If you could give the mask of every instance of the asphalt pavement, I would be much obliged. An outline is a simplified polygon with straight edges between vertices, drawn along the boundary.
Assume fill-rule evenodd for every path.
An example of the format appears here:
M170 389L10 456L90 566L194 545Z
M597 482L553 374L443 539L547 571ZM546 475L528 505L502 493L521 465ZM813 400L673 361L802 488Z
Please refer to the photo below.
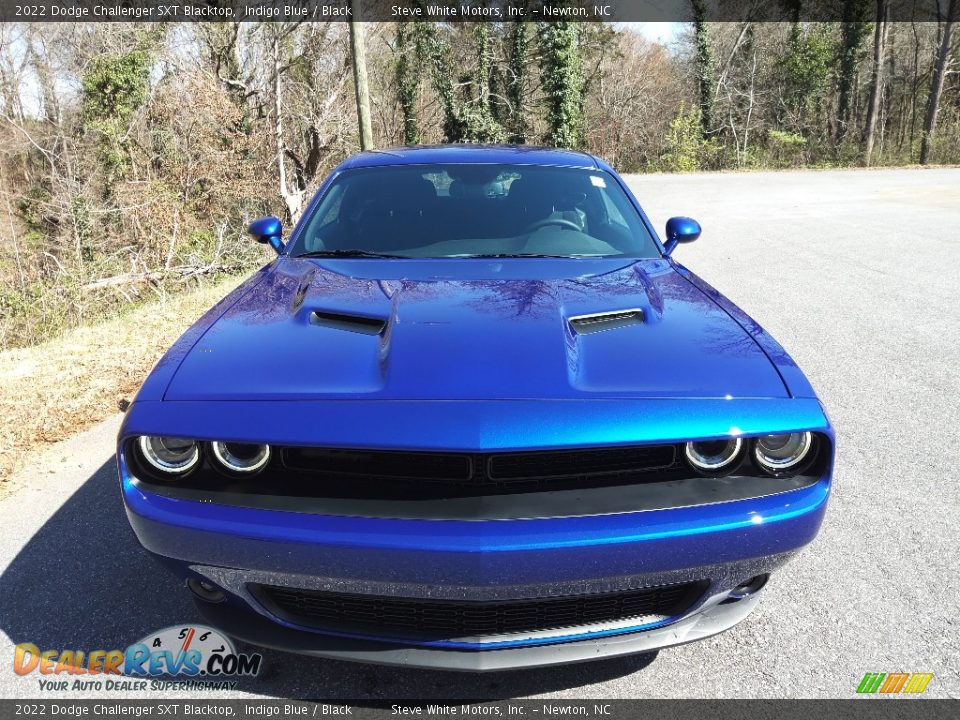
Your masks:
M730 631L708 640L646 656L550 669L479 676L355 665L264 650L264 673L230 693L192 693L192 697L431 698L504 698L540 695L562 698L724 697L851 697L865 672L932 672L927 696L960 697L958 548L960 539L960 169L631 176L629 182L659 229L670 215L692 215L704 225L701 240L678 249L674 256L744 308L785 346L815 385L837 429L836 487L821 535L809 548L772 579L756 614ZM119 416L56 446L14 480L15 492L0 499L0 697L84 697L82 693L41 692L36 674L21 678L12 672L13 644L30 641L42 648L119 649L155 630L200 619L185 589L140 551L123 515L112 453Z

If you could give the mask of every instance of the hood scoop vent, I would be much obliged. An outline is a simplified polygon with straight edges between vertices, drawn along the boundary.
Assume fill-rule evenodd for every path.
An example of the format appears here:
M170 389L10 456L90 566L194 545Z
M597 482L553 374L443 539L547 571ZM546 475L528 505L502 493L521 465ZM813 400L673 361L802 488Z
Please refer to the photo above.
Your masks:
M311 325L321 326L351 332L374 336L382 333L386 326L386 321L381 318L317 310L310 313L309 321Z
M606 331L635 325L643 324L645 316L643 309L630 309L626 310L598 313L576 316L569 318L570 326L579 334L588 334Z

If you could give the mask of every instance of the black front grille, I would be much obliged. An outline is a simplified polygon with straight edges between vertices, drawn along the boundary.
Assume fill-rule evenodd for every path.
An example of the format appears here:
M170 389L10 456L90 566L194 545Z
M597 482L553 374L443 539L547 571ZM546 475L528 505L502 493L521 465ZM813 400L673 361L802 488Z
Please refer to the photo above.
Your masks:
M703 581L606 593L538 599L485 602L417 599L335 593L274 586L257 586L253 589L269 609L287 621L319 629L347 631L407 639L448 639L502 635L568 628L599 623L609 623L649 616L674 617L686 611L705 591L708 582Z
M287 467L301 471L335 476L340 475L428 480L446 479L453 480L468 480L472 473L470 456L461 454L401 452L302 447L287 449L284 454L284 461Z
M660 479L661 472L678 468L677 451L674 445L617 447L556 451L514 452L478 454L437 452L417 452L314 448L287 448L282 451L283 466L299 479L300 491L307 495L327 495L390 499L463 497L587 488L637 483Z
M493 480L520 480L540 478L572 477L585 475L594 476L627 472L641 472L669 467L674 463L676 453L673 445L660 446L644 446L621 448L606 448L551 452L535 452L494 454L489 456L488 467L489 477Z

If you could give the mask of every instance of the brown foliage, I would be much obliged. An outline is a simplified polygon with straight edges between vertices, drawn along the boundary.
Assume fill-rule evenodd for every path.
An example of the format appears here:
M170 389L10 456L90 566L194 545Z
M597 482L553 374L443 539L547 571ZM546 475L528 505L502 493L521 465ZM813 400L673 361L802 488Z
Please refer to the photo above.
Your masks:
M248 220L266 213L294 220L331 167L358 148L348 26L341 23L88 24L11 24L0 27L0 347L29 345L131 305L229 273L251 269L269 256L244 234ZM688 32L667 47L610 24L584 23L576 40L583 76L581 145L625 171L858 164L864 159L857 132L840 133L838 48L843 35L838 24L706 23L714 89L707 133L688 131L704 118L689 115L700 103L694 37ZM484 77L478 77L478 35L473 24L423 23L413 106L422 143L442 141L451 107L463 120L483 120L482 128L521 129L522 140L535 145L549 137L547 96L542 81L545 54L533 28L523 53L511 56L511 24L496 24L484 36ZM923 115L942 28L934 24L889 23L886 43L876 56L884 68L874 110L874 164L915 162L923 134ZM384 147L402 143L405 120L398 103L396 26L383 23L365 25L374 145ZM931 161L956 162L960 154L960 75L947 73ZM868 32L851 87L846 125L863 129L870 95L871 38Z

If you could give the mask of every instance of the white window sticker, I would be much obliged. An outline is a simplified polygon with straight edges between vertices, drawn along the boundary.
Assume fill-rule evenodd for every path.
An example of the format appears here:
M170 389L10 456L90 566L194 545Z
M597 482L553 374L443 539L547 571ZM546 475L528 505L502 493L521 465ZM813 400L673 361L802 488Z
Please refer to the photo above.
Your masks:
M604 178L600 176L590 176L590 179L593 186L600 188L605 188L606 184Z

